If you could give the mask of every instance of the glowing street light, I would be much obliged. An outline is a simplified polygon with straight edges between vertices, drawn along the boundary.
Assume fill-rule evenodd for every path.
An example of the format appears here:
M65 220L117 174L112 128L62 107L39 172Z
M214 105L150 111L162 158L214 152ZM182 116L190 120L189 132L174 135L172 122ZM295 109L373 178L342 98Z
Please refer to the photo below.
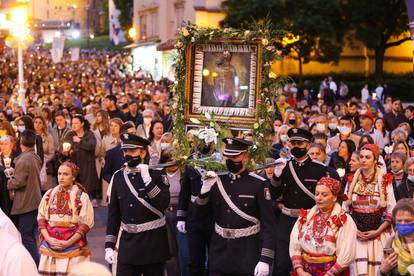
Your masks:
M26 93L24 85L23 49L24 43L28 40L30 31L27 27L26 23L27 23L27 10L23 8L19 8L12 11L10 15L10 33L17 39L18 51L18 76L19 90L18 88L20 106L21 106L24 112L26 112L25 99L25 93Z
M130 38L135 39L137 34L136 31L136 29L132 27L133 28L131 28L128 30L128 34Z

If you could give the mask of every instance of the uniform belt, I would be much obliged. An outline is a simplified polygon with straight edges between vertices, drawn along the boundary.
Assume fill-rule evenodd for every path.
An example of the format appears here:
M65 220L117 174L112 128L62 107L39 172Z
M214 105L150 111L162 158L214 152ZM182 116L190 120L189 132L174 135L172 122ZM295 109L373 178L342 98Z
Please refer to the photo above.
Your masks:
M234 229L224 228L220 227L216 222L215 227L215 232L222 237L226 239L233 239L251 236L256 234L259 233L260 229L260 224L257 224L250 227L238 229Z
M122 222L121 223L121 228L126 232L134 234L143 232L155 229L162 227L166 224L166 220L165 216L162 218L148 222L140 224L126 224Z
M297 218L299 217L299 213L300 209L292 209L285 207L283 207L281 211L284 214L291 217Z

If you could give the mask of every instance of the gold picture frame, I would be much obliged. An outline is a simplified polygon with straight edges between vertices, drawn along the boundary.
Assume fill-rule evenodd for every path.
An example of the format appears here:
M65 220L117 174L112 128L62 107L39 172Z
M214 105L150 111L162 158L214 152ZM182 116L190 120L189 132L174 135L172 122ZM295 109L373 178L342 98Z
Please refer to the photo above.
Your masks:
M190 43L187 48L186 55L186 82L185 97L187 103L185 107L184 118L187 124L192 117L203 121L205 113L214 114L216 122L225 124L230 127L243 128L251 128L256 120L257 113L256 112L257 105L260 98L260 88L262 65L262 52L261 43L258 42L246 43L236 40L230 41L222 41L196 44Z

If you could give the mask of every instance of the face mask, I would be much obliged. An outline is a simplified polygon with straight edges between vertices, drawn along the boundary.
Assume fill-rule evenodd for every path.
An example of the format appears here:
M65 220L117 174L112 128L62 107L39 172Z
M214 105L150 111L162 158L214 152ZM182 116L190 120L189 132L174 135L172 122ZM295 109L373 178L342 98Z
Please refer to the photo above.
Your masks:
M278 133L278 132L280 128L279 126L274 126L274 132L277 133Z
M394 175L398 175L404 172L403 171L402 169L398 171L392 170L391 171Z
M333 123L330 123L329 126L330 131L331 130L335 130L337 128L337 124Z
M293 147L290 152L291 152L292 155L296 158L300 158L304 157L307 153L307 149L305 148Z
M24 132L25 130L25 126L18 126L18 128L17 128L20 133Z
M346 135L350 134L352 130L348 127L344 126L339 126L338 129L339 130L341 134Z
M161 150L164 150L169 147L169 143L161 143L160 146Z
M150 125L152 121L152 118L145 117L144 116L143 121L145 125Z
M402 236L408 236L414 233L414 223L409 223L411 224L396 224L395 227L398 234Z
M128 167L134 167L138 166L141 162L141 157L139 156L134 157L129 155L125 155L125 162L127 163Z
M296 119L289 119L288 122L289 124L294 125L296 123Z
M283 143L287 141L288 137L287 135L281 135L280 138L281 142Z
M9 109L6 111L7 115L12 115L13 113L13 111Z
M320 123L317 123L316 128L318 132L324 132L325 130L325 125Z
M233 173L237 173L238 172L242 169L243 165L241 161L239 162L234 162L233 160L227 159L226 161L226 165L229 171L229 172Z
M414 175L408 175L407 178L409 181L414 182Z

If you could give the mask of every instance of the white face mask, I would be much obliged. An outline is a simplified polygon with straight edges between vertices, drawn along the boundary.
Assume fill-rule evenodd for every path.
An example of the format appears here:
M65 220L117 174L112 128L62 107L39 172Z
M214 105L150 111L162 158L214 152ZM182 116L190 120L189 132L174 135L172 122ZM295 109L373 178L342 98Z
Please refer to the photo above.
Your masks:
M316 126L317 131L320 132L324 132L325 130L325 125L321 123L317 123Z
M160 146L161 150L164 150L169 147L169 143L160 143Z
M391 171L394 175L398 175L402 173L403 173L403 169L402 169L398 171L392 170Z
M24 132L25 130L25 126L18 126L17 128L20 133Z
M408 175L407 178L409 181L414 182L414 175Z
M150 125L152 121L152 118L146 117L145 118L144 116L143 121L145 125Z
M350 134L352 130L351 129L351 128L344 126L339 126L338 129L339 130L341 134L346 135Z
M278 133L278 132L280 128L279 126L274 126L274 132L277 133Z
M335 130L337 128L337 124L335 123L329 123L329 129L331 130Z
M280 138L281 142L283 143L287 141L288 137L287 135L281 135Z

